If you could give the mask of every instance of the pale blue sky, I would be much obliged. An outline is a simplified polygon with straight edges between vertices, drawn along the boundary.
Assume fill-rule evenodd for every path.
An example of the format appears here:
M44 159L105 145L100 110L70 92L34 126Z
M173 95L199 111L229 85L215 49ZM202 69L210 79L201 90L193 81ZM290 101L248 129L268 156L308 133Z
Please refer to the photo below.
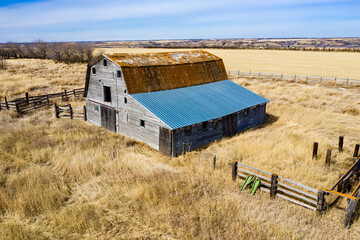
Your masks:
M311 37L360 37L360 1L320 0L190 0L130 0L126 1L120 0L40 0L0 0L0 42L14 41L21 42L41 39L49 41L132 40L222 38L256 38Z

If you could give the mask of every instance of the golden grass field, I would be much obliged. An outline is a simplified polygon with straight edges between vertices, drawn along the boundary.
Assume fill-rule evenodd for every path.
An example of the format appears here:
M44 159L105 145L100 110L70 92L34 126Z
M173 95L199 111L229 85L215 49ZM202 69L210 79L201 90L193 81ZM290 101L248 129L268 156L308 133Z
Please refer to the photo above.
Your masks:
M280 199L271 200L267 193L259 192L254 196L239 191L240 182L233 183L231 179L231 163L237 160L315 188L332 186L340 171L344 171L352 164L351 157L355 144L359 143L360 121L360 88L339 88L335 86L316 85L258 80L234 79L235 82L271 100L268 106L269 122L261 127L249 130L234 137L216 142L204 149L191 152L184 157L168 158L143 144L126 137L112 133L83 121L77 120L55 119L52 108L40 110L20 117L9 111L0 111L0 239L312 239L358 239L360 235L360 221L356 220L349 230L342 227L346 204L345 199L320 218L312 211ZM11 60L9 70L0 70L0 94L16 95L32 90L31 86L36 86L33 91L56 91L64 87L83 87L86 65L65 65L46 60ZM334 147L330 169L324 168L325 152L328 147ZM319 141L319 160L311 160L313 141ZM344 152L339 154L336 149L339 134L345 136ZM216 169L212 170L212 158L215 153L217 157Z
M330 77L347 78L360 79L360 72L359 68L360 64L360 53L340 52L322 52L300 51L259 50L244 50L222 49L204 49L224 59L225 66L227 70L235 70L259 72L294 74L306 76L317 76ZM99 49L100 52L110 53L123 52L150 52L173 51L181 51L186 49L154 49L132 48L106 48L104 49Z

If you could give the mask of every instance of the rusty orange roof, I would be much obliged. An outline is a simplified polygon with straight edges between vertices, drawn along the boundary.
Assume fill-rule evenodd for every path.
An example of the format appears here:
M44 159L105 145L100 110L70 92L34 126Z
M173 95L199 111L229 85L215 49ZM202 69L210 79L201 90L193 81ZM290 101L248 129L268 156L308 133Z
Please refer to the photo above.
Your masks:
M176 65L181 64L194 63L212 61L220 60L222 59L208 52L201 50L191 50L193 51L170 52L148 53L123 53L107 54L103 54L121 67L134 67L157 66Z

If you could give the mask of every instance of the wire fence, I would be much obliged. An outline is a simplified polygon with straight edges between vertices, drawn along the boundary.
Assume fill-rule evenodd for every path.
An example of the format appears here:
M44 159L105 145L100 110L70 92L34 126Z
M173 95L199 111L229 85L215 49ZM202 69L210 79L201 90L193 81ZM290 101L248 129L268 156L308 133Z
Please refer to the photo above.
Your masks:
M350 85L355 86L360 85L360 79L343 78L333 77L308 76L304 76L293 74L295 75L285 74L275 73L257 72L247 71L233 70L229 70L228 72L227 70L228 76L237 77L252 78L270 80L290 81L294 82L317 83L323 83L343 85Z

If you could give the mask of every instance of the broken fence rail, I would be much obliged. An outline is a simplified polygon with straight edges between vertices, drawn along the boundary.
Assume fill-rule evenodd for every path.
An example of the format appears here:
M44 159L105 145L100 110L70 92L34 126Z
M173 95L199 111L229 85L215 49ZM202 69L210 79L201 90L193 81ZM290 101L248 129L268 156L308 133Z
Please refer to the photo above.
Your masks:
M302 206L312 210L324 211L324 196L323 192L285 178L279 176L245 164L238 162L233 162L233 180L235 181L237 177L238 177L244 180L248 175L252 175L258 177L261 182L260 186L260 190L270 192L270 197L272 198L279 197L286 200L291 202Z
M71 91L64 90L63 92L47 94L43 95L31 96L30 97L28 93L24 94L27 96L21 98L17 98L14 100L10 101L9 102L5 96L4 101L0 102L0 110L8 109L9 110L13 110L19 113L23 113L28 111L31 110L41 108L45 106L50 105L50 99L59 98L63 100L67 100L71 97L75 98L83 95L84 91L84 88L80 88L78 89L74 89Z
M63 106L59 106L55 103L54 105L55 115L56 119L57 118L78 119L86 121L87 119L86 107L84 105L83 108L74 108L69 104Z
M328 83L346 85L360 85L360 79L340 78L334 77L330 77L308 76L301 76L294 74L295 75L285 74L275 73L257 72L247 71L231 70L227 71L227 72L229 76L236 76L248 78L254 78L272 80L280 80L300 82L313 83Z

